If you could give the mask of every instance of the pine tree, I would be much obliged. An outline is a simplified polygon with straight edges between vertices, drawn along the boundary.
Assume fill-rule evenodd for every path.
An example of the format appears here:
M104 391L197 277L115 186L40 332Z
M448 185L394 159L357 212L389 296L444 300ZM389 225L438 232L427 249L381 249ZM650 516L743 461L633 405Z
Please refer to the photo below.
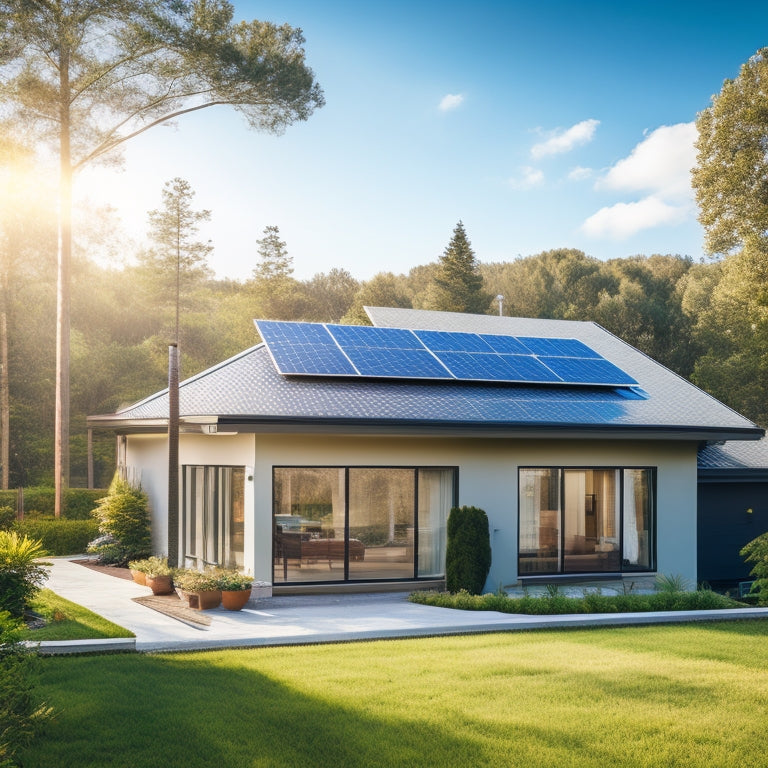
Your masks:
M290 277L293 272L292 258L288 254L285 241L281 240L278 226L267 226L264 230L264 237L257 241L260 262L253 271L254 277L258 280L271 280Z
M483 314L488 311L491 299L490 295L483 291L483 281L476 258L466 234L463 224L460 220L454 229L452 238L440 259L437 273L428 289L427 296L422 308L443 311Z

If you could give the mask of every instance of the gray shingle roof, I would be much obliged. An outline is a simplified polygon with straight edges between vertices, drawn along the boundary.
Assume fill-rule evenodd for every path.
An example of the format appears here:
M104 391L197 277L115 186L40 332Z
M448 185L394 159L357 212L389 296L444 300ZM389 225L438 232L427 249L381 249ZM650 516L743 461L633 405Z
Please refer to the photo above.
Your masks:
M757 441L728 441L724 443L710 444L700 448L698 455L698 467L700 472L720 473L725 472L729 473L745 471L752 472L768 473L768 438Z
M260 429L299 424L327 428L355 427L360 429L425 431L453 429L471 433L563 435L588 434L666 436L673 434L691 439L755 438L762 433L755 425L594 324L463 315L405 310L369 310L377 325L504 334L578 338L635 378L647 395L639 398L626 390L604 388L546 387L455 382L358 380L325 378L284 377L277 372L264 345L258 345L182 383L180 390L180 412L182 419L215 421ZM162 391L117 413L90 418L91 424L129 429L151 425L159 429L168 414L168 391Z

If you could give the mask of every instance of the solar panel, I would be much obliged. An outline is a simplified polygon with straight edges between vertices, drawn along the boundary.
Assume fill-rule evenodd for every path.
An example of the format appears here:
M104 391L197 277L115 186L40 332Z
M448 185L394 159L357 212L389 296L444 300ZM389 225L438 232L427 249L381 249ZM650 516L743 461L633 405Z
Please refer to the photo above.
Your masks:
M279 372L285 375L300 375L445 380L624 387L638 384L633 378L577 339L525 337L361 326L256 320L255 324Z

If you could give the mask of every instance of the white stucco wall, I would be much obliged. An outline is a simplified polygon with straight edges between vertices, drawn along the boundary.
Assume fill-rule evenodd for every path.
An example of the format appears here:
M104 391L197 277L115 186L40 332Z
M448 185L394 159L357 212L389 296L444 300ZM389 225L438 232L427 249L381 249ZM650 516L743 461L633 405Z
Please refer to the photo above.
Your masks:
M696 444L653 441L578 441L341 436L337 435L218 435L182 435L180 439L180 464L246 465L246 478L253 476L253 481L246 480L246 510L253 509L253 515L247 515L245 562L257 578L271 582L272 521L272 466L457 466L459 470L459 504L479 506L488 513L494 562L485 588L491 590L517 582L517 552L518 466L627 467L657 467L657 572L682 575L689 583L696 584ZM167 442L165 437L132 436L128 437L127 464L141 467L143 485L150 495L154 516L153 541L156 551L162 552L167 544Z

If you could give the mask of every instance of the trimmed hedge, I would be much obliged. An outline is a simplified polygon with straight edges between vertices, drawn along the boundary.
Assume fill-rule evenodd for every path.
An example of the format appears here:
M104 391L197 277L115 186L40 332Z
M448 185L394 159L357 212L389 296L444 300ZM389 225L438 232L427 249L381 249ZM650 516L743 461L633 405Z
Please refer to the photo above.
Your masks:
M449 592L453 593L465 590L471 594L481 594L490 569L492 555L491 551L488 518L483 510L475 507L463 506L451 508L447 524L446 577L446 587Z
M743 603L710 590L701 590L694 592L657 592L646 594L633 593L616 595L609 595L598 592L587 592L581 597L568 597L554 590L552 595L515 597L510 597L500 593L489 593L482 595L471 595L466 591L450 594L443 592L415 592L408 597L412 603L463 610L492 611L515 614L547 615L605 613L624 613L668 611L717 610L743 607Z
M108 494L105 489L68 488L64 490L62 517L71 520L88 520L91 516L91 512L96 506L96 502ZM41 516L53 516L55 507L55 489L50 487L31 487L24 489L24 503L25 513L36 513ZM11 507L16 514L17 508L18 491L14 490L0 490L0 507Z
M86 552L87 544L98 535L98 524L96 520L39 519L28 519L14 523L13 527L19 534L26 535L30 538L41 540L45 551L50 555L54 556L80 554Z

